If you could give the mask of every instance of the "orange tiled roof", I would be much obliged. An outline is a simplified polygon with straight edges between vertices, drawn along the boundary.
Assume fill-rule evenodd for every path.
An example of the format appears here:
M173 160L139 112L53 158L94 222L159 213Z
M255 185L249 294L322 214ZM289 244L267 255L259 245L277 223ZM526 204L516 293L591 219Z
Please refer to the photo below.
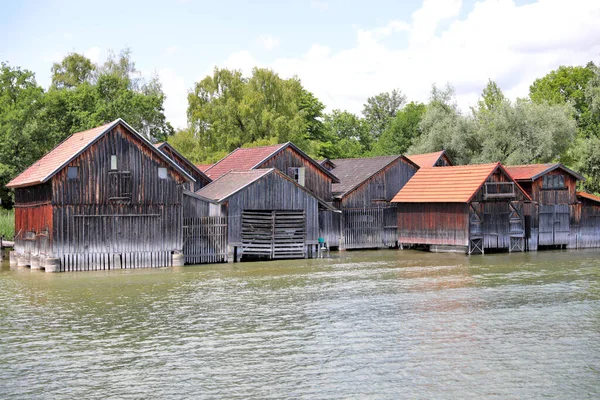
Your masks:
M121 120L115 120L107 124L71 135L52 150L12 180L6 186L9 188L13 188L29 186L45 182L73 158L77 155L104 133L118 123Z
M576 192L577 197L585 198L586 199L600 203L600 197L597 196L586 192Z
M585 180L582 176L566 167L560 163L548 163L546 164L535 164L511 166L506 166L505 168L512 178L518 181L533 181L546 173L558 168L559 168L570 174L579 180Z
M398 193L391 202L403 203L424 202L441 202L468 203L487 179L498 167L502 168L500 163L489 164L427 168L421 168L417 172Z
M437 152L411 155L407 156L410 160L422 168L425 167L433 167L440 158L444 153L444 150Z

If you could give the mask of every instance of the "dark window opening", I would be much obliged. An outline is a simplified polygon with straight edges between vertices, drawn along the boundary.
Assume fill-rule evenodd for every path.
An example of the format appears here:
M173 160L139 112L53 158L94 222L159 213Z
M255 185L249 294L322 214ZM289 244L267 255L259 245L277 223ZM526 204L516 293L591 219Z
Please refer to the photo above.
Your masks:
M68 167L67 172L67 176L69 180L73 180L78 178L78 167Z

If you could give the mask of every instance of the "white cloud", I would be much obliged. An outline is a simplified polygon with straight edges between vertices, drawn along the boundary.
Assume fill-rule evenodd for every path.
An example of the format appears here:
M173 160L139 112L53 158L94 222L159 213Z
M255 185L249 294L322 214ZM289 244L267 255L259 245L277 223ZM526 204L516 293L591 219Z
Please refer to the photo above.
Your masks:
M166 97L164 104L165 112L168 121L176 128L184 128L187 124L187 100L188 86L185 81L184 78L176 74L174 70L170 68L162 68L157 71L158 77L162 85L163 92L165 93Z
M272 68L284 77L298 76L308 90L313 91L330 109L339 108L359 113L366 98L380 92L398 88L405 92L410 100L426 101L433 83L444 85L447 81L455 86L459 103L464 110L474 103L489 78L496 80L507 95L513 98L527 95L529 86L535 78L540 77L562 64L580 65L592 60L598 61L600 50L600 3L594 0L573 0L567 8L562 0L540 0L533 4L518 6L511 0L484 0L477 2L469 14L462 19L457 18L462 6L459 0L425 0L421 8L415 12L408 21L393 20L384 26L371 29L356 29L356 46L334 52L322 44L314 44L304 55L294 58L281 58L263 66ZM246 51L231 54L220 66L241 68L247 75L253 66L262 64Z
M314 9L316 9L320 11L325 11L329 8L329 4L325 1L319 0L311 0L310 3L310 7Z
M177 46L169 46L165 51L166 55L170 55L169 56L173 55L178 52L179 52L180 48Z
M263 35L258 36L257 41L261 46L267 50L271 50L278 46L280 42L280 39L272 36L270 35L263 34Z
M91 47L86 51L84 52L84 56L91 60L94 63L98 63L100 59L102 51L99 47Z

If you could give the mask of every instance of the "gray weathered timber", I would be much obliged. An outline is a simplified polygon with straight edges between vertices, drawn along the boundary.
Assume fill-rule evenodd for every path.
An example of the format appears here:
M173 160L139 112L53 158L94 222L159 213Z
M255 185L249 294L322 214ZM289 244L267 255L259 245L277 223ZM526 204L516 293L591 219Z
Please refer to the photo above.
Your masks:
M336 167L332 170L334 174L338 173L341 184L333 185L335 198L333 204L342 211L340 222L340 238L336 241L329 232L324 233L332 243L339 243L339 249L387 248L397 246L397 218L396 205L389 202L416 172L417 168L411 161L401 156L373 158L332 160ZM351 175L357 169L369 171L362 180L355 183L352 177L344 178L345 175Z
M188 179L148 143L132 133L125 124L118 123L60 170L46 183L29 187L15 189L16 204L17 252L38 256L42 266L45 259L54 258L61 262L56 271L72 271L171 266L173 252L182 252L182 201L183 185ZM68 167L77 167L75 179L68 176ZM117 156L117 169L111 171L111 156ZM159 178L159 168L165 168L167 173L164 179Z

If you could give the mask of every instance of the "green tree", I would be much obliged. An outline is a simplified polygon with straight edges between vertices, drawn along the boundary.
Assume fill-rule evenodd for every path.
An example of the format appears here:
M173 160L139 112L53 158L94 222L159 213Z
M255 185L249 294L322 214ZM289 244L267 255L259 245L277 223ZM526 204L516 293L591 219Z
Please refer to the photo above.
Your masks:
M395 89L390 92L384 92L372 97L368 98L366 103L363 107L363 116L370 125L373 138L377 140L381 134L385 131L396 114L406 102L406 96L399 90Z
M61 89L68 88L73 88L85 83L91 83L96 66L89 59L82 55L77 53L70 53L59 63L54 63L51 69L52 75L52 87Z
M506 99L503 93L497 84L489 78L487 86L483 90L482 95L478 103L478 110L481 111L485 110L488 111L493 111L505 101Z
M386 130L383 132L378 141L374 144L372 154L376 156L383 155L389 155L404 154L409 148L419 137L421 133L419 126L426 110L425 104L412 102L405 106L402 110L398 111Z
M0 69L0 195L3 207L10 207L12 203L11 193L4 187L9 181L43 155L46 148L37 144L45 140L45 128L39 124L38 115L43 103L43 89L38 85L32 72L18 67L11 67L6 63L2 63Z
M475 124L473 119L460 115L455 98L454 88L448 84L443 90L433 85L428 105L419 125L421 134L408 150L409 154L425 153L437 151L446 150L450 157L458 164L467 164L481 149L475 134Z
M314 142L323 138L323 125L320 119L324 106L310 93L303 88L300 81L295 78L283 79L270 69L254 68L249 78L243 77L240 71L215 68L212 76L208 76L196 84L188 97L188 121L196 139L205 144L207 156L210 152L228 152L238 147L251 145L280 143L292 141L308 153L314 154Z
M332 159L361 157L370 150L373 142L368 123L363 119L346 111L334 110L329 114L325 115L324 120L324 130L327 141L321 144L319 151L320 156Z

